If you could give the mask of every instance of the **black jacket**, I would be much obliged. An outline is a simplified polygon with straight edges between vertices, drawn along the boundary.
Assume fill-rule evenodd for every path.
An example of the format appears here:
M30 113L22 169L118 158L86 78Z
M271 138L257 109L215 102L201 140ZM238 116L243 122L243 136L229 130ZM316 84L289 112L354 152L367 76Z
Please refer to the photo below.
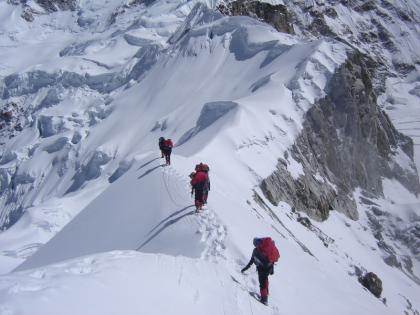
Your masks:
M262 255L261 254L257 249L258 248L254 248L251 258L249 262L241 271L242 273L250 268L252 264L256 265L258 271L266 271L273 275L274 271L274 266L268 262L267 258Z

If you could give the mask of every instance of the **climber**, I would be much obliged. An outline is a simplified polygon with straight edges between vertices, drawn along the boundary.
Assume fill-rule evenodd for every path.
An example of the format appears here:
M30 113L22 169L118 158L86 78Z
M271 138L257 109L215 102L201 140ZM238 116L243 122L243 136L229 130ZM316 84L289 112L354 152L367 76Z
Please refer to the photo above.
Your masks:
M165 140L165 138L164 137L160 137L159 140L159 148L161 152L161 158L164 158L163 148L163 144Z
M195 166L197 170L197 167L202 171L206 173L208 178L206 183L204 187L203 196L203 204L207 204L208 194L210 190L210 181L208 173L209 171L209 167L207 164L201 163Z
M165 157L166 161L166 165L170 165L170 158L173 146L171 139L167 139L163 141L162 146L162 151Z
M197 212L202 209L203 203L203 198L205 186L207 185L208 179L207 173L203 171L199 170L197 171L196 171L190 183L191 183L192 189L195 193L195 200L196 212Z
M269 285L268 276L274 274L274 263L278 261L279 257L280 257L279 252L273 240L269 236L264 238L254 238L253 241L254 249L251 258L249 262L240 272L243 273L250 268L253 263L255 264L257 269L260 288L260 302L267 305L267 302L269 290Z

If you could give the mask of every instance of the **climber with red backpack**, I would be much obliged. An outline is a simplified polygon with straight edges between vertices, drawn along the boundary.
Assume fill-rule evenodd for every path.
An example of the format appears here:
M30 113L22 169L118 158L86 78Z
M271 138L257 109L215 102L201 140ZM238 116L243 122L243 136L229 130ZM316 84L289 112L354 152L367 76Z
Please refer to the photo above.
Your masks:
M166 165L170 165L170 158L173 146L171 139L167 139L163 141L161 150L163 154L165 157L166 161Z
M195 170L196 172L198 171L205 172L207 175L207 181L204 186L203 193L203 204L207 204L208 194L210 190L210 181L208 173L209 173L209 166L206 164L201 162L195 166Z
M267 305L267 302L269 290L269 285L268 276L274 274L274 263L278 261L280 255L274 241L269 237L263 238L254 238L253 241L254 249L251 258L249 262L240 272L243 273L250 268L253 263L256 265L260 287L260 302Z
M205 188L208 182L208 177L207 173L201 170L196 168L196 172L191 174L192 178L190 183L192 187L192 192L195 192L195 200L196 212L197 212L202 209L203 204L204 204L203 200Z

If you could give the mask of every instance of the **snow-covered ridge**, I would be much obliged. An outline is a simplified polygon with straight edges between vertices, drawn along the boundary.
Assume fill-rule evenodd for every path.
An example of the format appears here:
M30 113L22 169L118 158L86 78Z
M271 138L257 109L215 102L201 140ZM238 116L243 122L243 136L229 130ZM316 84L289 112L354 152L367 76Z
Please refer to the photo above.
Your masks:
M353 196L360 218L355 222L332 210L326 222L302 226L302 215L282 200L273 206L258 185L278 168L279 158L284 158L286 170L293 182L306 173L321 185L337 193L339 189L325 170L312 174L313 169L292 155L290 150L305 130L309 112L312 116L320 106L319 102L329 98L331 85L339 91L340 83L330 81L349 64L352 47L330 38L306 38L302 31L295 35L278 33L271 26L249 17L225 17L209 8L218 5L215 1L174 1L127 5L121 1L112 1L105 8L100 1L80 1L78 10L37 15L30 24L21 19L21 8L0 2L2 42L0 74L1 105L16 104L13 117L2 131L5 138L1 148L1 225L9 229L0 234L1 270L7 272L22 264L18 269L41 268L2 277L5 283L0 298L5 305L0 311L45 313L45 306L36 303L38 295L21 293L32 288L58 287L70 280L65 274L82 271L93 260L101 269L117 256L111 268L132 275L142 268L152 271L150 260L161 258L175 274L162 274L170 282L194 266L220 275L207 279L209 290L187 291L192 311L207 309L208 296L223 294L232 298L220 308L208 307L208 314L227 312L234 314L307 313L309 309L318 314L393 314L404 311L416 312L418 262L408 243L416 239L416 198L395 180L384 180L384 198L358 191ZM271 235L280 247L282 258L271 281L271 308L262 307L248 297L248 292L257 288L256 275L242 276L238 272L249 257L252 236ZM212 189L208 210L198 216L192 213L187 176L198 161L209 162L211 169ZM149 278L141 285L126 278L111 290L105 283L106 292L99 289L103 280L115 274L106 272L91 273L75 286L86 285L104 299L112 301L112 293L132 286L139 290L150 287ZM377 299L359 284L357 277L360 270L377 272L384 284L383 301ZM172 167L165 169L160 168L156 142L163 135L176 141ZM394 164L416 173L407 153L397 148ZM125 253L94 254L116 249L138 250L155 254L150 256ZM43 265L93 253L84 263L84 258L49 267ZM396 191L410 204L401 208L391 191ZM190 288L197 284L200 274L192 268ZM168 308L179 310L181 304L166 297ZM150 310L154 300L140 297L146 308ZM402 236L394 237L392 226L396 221ZM158 256L159 253L187 256L191 259ZM362 84L356 84L358 96L367 91ZM377 220L387 226L381 230L375 230ZM213 293L214 286L223 287L226 291ZM75 301L86 301L84 296L75 294ZM398 209L404 209L405 217L399 218ZM134 307L131 302L126 305L128 314ZM42 277L32 286L32 277ZM141 282L141 276L131 278ZM219 264L214 266L202 259Z
M138 47L134 46L133 57L121 70L94 75L63 71L54 73L37 70L6 76L4 95L6 102L14 101L26 110L26 129L16 135L3 149L10 156L22 157L7 161L3 170L5 180L3 198L4 204L10 204L9 210L3 212L3 224L8 221L8 213L22 211L49 198L44 196L61 196L77 190L87 182L96 179L103 173L113 174L119 164L126 165L139 152L133 148L142 148L143 152L154 147L153 139L138 141L157 126L169 133L176 129L171 137L182 139L190 131L196 122L179 121L178 114L189 107L192 120L198 119L201 109L197 104L205 104L211 101L239 101L248 112L242 119L253 116L252 109L260 94L269 94L268 90L277 90L277 86L286 85L283 89L275 92L279 97L290 95L282 102L283 109L277 110L278 104L271 94L264 107L275 112L274 116L268 112L261 121L263 127L270 118L274 125L243 133L240 139L234 139L240 147L259 132L262 139L268 134L289 134L287 142L280 141L283 148L273 159L292 143L300 127L302 115L316 98L323 96L322 90L337 65L345 59L345 48L337 49L332 55L332 42L297 43L292 37L279 34L260 23L248 18L224 18L199 4L190 15L190 19L199 18L192 26L188 19L178 29L179 34L188 24L190 29L187 35L177 40L172 35L173 44L167 48L159 44L147 42ZM147 109L149 123L144 123L135 132L132 127L138 125L138 116L134 115L127 119L127 111L140 112ZM293 119L296 127L291 135L277 126L286 120ZM206 68L205 63L212 64L212 73L200 82L196 80ZM97 46L96 41L91 40L77 58L83 63L86 58L82 57L87 48ZM107 132L104 139L103 130L112 130L118 121L126 122L117 132ZM301 78L309 73L318 80L304 82ZM76 58L71 54L60 54L64 60ZM231 89L225 90L224 80L231 80ZM104 42L115 42L115 33L110 31L111 37ZM171 103L162 110L154 104L166 104L170 99ZM19 193L21 197L16 198L16 190L13 186L29 193ZM296 111L293 99L299 99L300 110ZM190 98L191 93L201 92L198 99ZM170 88L184 80L183 88ZM126 34L120 33L117 38L125 42ZM36 170L31 167L34 160L38 160ZM134 99L143 99L139 107ZM186 64L179 70L174 69L180 64ZM294 69L299 63L299 71L294 74ZM145 28L141 25L136 25L140 30ZM231 61L233 66L224 66ZM289 94L287 86L294 92ZM141 81L139 88L134 84ZM121 136L127 141L121 143ZM18 178L26 178L22 183ZM247 73L241 70L247 67ZM253 169L259 165L250 165ZM97 69L94 63L93 72ZM14 221L5 225L10 226Z

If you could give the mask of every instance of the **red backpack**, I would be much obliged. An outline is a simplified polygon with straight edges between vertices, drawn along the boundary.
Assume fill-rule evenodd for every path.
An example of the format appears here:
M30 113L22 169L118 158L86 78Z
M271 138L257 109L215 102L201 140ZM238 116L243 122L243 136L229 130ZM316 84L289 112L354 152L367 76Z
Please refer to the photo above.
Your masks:
M257 247L258 252L263 256L267 258L268 264L272 265L273 264L279 260L280 256L279 252L274 242L270 237L265 237L267 238L262 238L258 246Z
M198 163L195 167L195 171L202 171L207 172L209 171L209 167L208 165L201 162L200 163L199 165Z
M173 147L173 143L172 143L171 139L167 139L163 142L163 146L168 148L172 148Z

